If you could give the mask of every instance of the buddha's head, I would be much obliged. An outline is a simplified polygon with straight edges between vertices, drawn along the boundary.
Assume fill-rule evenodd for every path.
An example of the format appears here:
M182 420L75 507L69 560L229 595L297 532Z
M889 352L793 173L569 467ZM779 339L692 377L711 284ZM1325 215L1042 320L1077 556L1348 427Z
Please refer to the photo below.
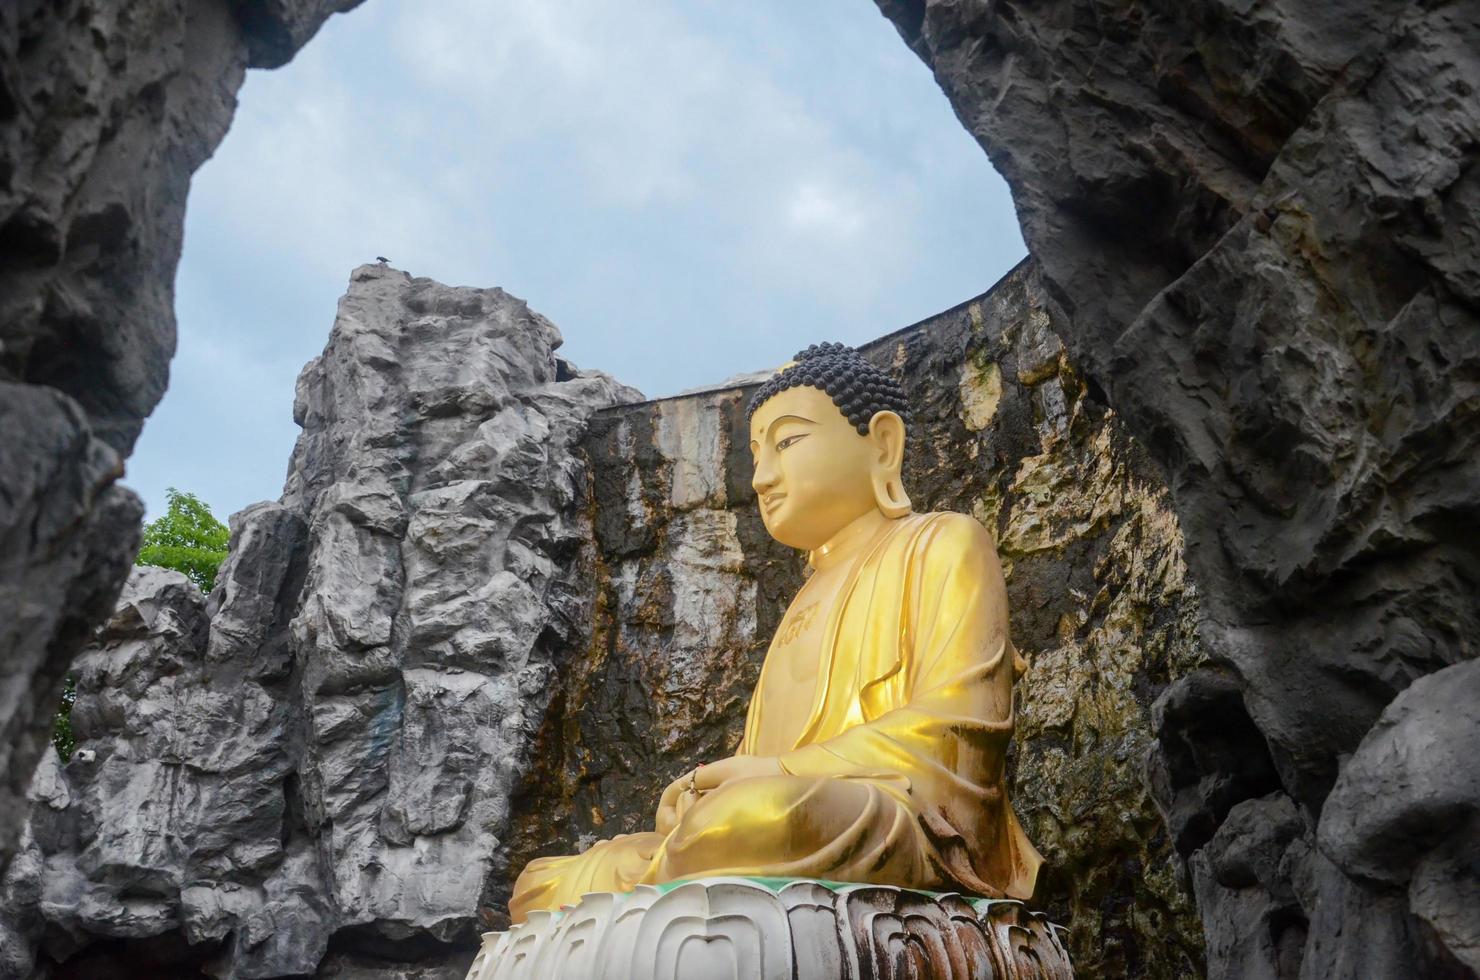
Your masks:
M820 548L850 523L874 509L890 519L910 513L910 502L903 489L901 473L906 432L904 395L896 382L848 346L822 343L805 349L760 388L750 404L748 420L754 467L753 483L768 532L783 544L810 551Z

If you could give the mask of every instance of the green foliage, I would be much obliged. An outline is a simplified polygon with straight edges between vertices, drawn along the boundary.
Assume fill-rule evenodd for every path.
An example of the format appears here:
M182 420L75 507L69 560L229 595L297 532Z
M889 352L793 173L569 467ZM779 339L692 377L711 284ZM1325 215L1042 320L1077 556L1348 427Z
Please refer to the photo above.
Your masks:
M66 678L62 694L61 704L54 718L53 743L62 761L65 762L69 760L75 747L75 741L70 722L70 713L76 697L76 675L69 674Z
M207 594L213 587L217 570L227 554L229 531L195 495L168 488L166 513L144 526L141 549L135 564L169 568L183 573ZM64 763L70 758L75 747L75 740L70 721L70 713L76 697L76 678L68 674L53 725L53 743Z
M136 564L164 567L182 572L207 593L212 589L218 567L226 556L230 530L212 515L208 507L194 495L171 488L167 491L167 509L165 514L145 525L141 549Z

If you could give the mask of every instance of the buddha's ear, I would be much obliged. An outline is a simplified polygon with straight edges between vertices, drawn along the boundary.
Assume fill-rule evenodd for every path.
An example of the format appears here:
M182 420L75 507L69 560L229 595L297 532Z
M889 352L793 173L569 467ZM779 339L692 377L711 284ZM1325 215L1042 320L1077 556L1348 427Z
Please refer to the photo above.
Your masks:
M869 424L868 438L874 445L877 452L871 470L871 478L876 506L887 517L896 519L911 513L911 502L904 489L901 477L906 431L902 418L894 411L881 411L874 414Z

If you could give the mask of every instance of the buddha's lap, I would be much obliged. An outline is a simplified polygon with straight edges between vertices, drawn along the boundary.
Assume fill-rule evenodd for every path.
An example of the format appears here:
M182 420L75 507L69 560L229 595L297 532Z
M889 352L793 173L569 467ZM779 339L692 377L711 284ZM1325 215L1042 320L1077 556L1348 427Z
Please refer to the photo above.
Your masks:
M533 861L528 870L534 874L570 873L580 864L629 869L636 863L657 857L660 865L648 879L659 881L722 869L767 868L837 851L838 861L860 848L878 847L912 833L916 825L911 809L898 797L866 779L781 775L740 779L707 793L686 812L670 834L643 833L623 835L599 842L581 854Z
M705 795L688 810L663 845L663 858L673 874L691 875L708 868L763 867L804 859L827 849L892 830L908 815L904 803L869 780L785 775L757 777L735 781Z
M710 874L751 874L889 881L901 885L929 886L936 880L925 857L918 819L903 797L867 779L781 775L739 780L707 793L687 811L668 836L652 832L621 835L598 842L580 854L532 860L516 883L511 908L517 922L530 909L572 903L586 892L625 891L642 881L653 884Z

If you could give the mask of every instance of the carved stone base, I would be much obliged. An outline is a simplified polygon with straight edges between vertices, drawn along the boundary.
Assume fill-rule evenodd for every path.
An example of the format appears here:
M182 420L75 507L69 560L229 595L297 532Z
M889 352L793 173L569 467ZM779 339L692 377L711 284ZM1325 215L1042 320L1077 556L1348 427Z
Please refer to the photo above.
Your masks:
M984 899L908 890L890 886L831 883L796 879L704 878L657 887L639 886L634 892L587 894L576 907L560 912L534 912L527 921L504 932L487 933L467 980L898 980L1072 980L1072 969L1057 927L1018 901Z

